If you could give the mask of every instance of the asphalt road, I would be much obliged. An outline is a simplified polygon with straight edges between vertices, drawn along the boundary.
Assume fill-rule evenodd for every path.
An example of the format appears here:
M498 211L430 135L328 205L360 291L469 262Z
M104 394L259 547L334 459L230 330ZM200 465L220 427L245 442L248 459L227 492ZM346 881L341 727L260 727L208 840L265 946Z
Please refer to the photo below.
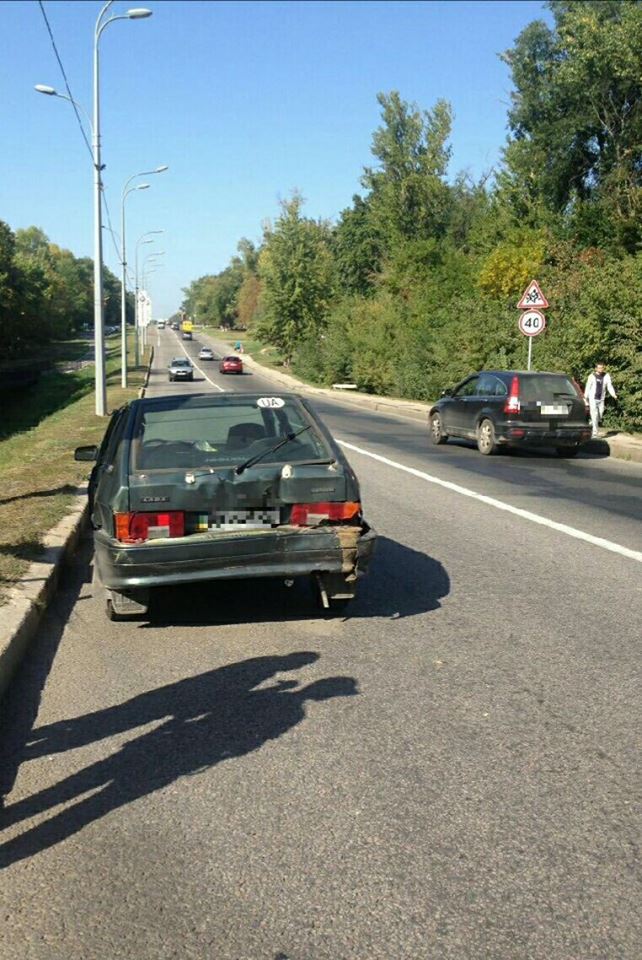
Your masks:
M423 425L324 400L316 405L345 449L361 480L367 517L381 534L375 563L348 615L320 618L305 587L263 583L167 591L148 624L110 624L92 595L89 543L80 553L1 712L0 755L5 808L0 853L1 960L215 958L222 960L442 960L637 960L642 952L640 869L640 780L641 466L584 456L570 462L533 454L484 458L463 443L432 448ZM260 375L220 376L217 363L202 364L195 384L168 384L164 366L182 347L169 329L161 334L150 391L223 390L279 391ZM200 342L184 345L195 356Z

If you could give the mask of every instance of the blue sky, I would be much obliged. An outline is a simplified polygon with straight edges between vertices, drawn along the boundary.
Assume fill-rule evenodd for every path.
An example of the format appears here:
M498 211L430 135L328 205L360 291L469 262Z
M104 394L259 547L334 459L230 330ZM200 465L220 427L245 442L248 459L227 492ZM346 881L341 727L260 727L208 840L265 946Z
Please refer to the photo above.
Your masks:
M101 44L103 161L107 164L104 176L114 227L118 230L121 185L132 174L167 162L171 170L150 179L150 189L128 197L128 244L147 230L165 229L161 241L142 250L164 249L164 267L149 277L156 316L168 315L181 303L181 288L197 277L224 269L242 235L258 241L262 222L277 215L279 199L300 189L310 216L335 219L358 189L362 168L371 162L370 139L380 120L376 92L398 89L403 98L428 109L440 97L450 100L454 111L452 175L463 169L477 177L497 162L506 136L506 114L511 84L508 71L497 57L531 20L551 17L541 2L514 2L207 2L148 0L154 16L142 21L118 21L105 30ZM42 83L65 89L36 0L0 1L0 215L13 229L34 224L43 228L51 240L79 255L92 255L92 194L90 161L69 104L33 92L33 84ZM89 0L46 0L45 6L75 98L90 108L92 29L101 4ZM105 238L105 261L117 273L118 262L110 237ZM128 5L116 0L114 13L123 13Z

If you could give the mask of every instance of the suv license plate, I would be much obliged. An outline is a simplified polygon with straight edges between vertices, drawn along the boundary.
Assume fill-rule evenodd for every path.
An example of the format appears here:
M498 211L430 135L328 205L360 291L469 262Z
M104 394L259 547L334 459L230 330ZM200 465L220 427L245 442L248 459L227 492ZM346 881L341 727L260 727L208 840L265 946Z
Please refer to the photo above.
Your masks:
M280 525L280 510L261 510L247 511L239 510L237 511L228 511L210 516L209 526L210 530L227 530L262 529Z
M545 416L561 416L568 415L568 407L565 405L541 405L541 414Z

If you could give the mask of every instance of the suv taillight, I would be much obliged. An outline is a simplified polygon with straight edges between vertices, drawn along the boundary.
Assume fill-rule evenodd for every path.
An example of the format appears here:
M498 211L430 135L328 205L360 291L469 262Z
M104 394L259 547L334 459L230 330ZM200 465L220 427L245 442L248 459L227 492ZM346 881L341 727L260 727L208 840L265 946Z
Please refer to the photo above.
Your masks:
M136 543L152 539L184 536L185 528L184 513L176 511L162 513L142 512L114 513L115 538L119 541L125 543Z
M515 375L512 379L509 394L504 405L504 413L509 414L519 413L521 409L521 406L519 394L519 377Z
M318 502L295 504L291 507L290 524L302 526L314 526L324 521L334 522L355 520L361 513L361 504L357 502Z

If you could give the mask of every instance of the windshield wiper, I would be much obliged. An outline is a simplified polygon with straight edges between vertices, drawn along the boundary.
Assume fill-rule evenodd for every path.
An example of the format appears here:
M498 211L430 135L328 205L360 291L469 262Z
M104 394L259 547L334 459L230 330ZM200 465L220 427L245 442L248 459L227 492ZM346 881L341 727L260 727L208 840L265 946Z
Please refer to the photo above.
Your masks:
M281 440L271 448L265 450L257 454L235 467L235 474L240 475L247 469L265 457L277 451L288 443L292 441L306 431L312 428L313 424L308 424L299 430L288 434Z

